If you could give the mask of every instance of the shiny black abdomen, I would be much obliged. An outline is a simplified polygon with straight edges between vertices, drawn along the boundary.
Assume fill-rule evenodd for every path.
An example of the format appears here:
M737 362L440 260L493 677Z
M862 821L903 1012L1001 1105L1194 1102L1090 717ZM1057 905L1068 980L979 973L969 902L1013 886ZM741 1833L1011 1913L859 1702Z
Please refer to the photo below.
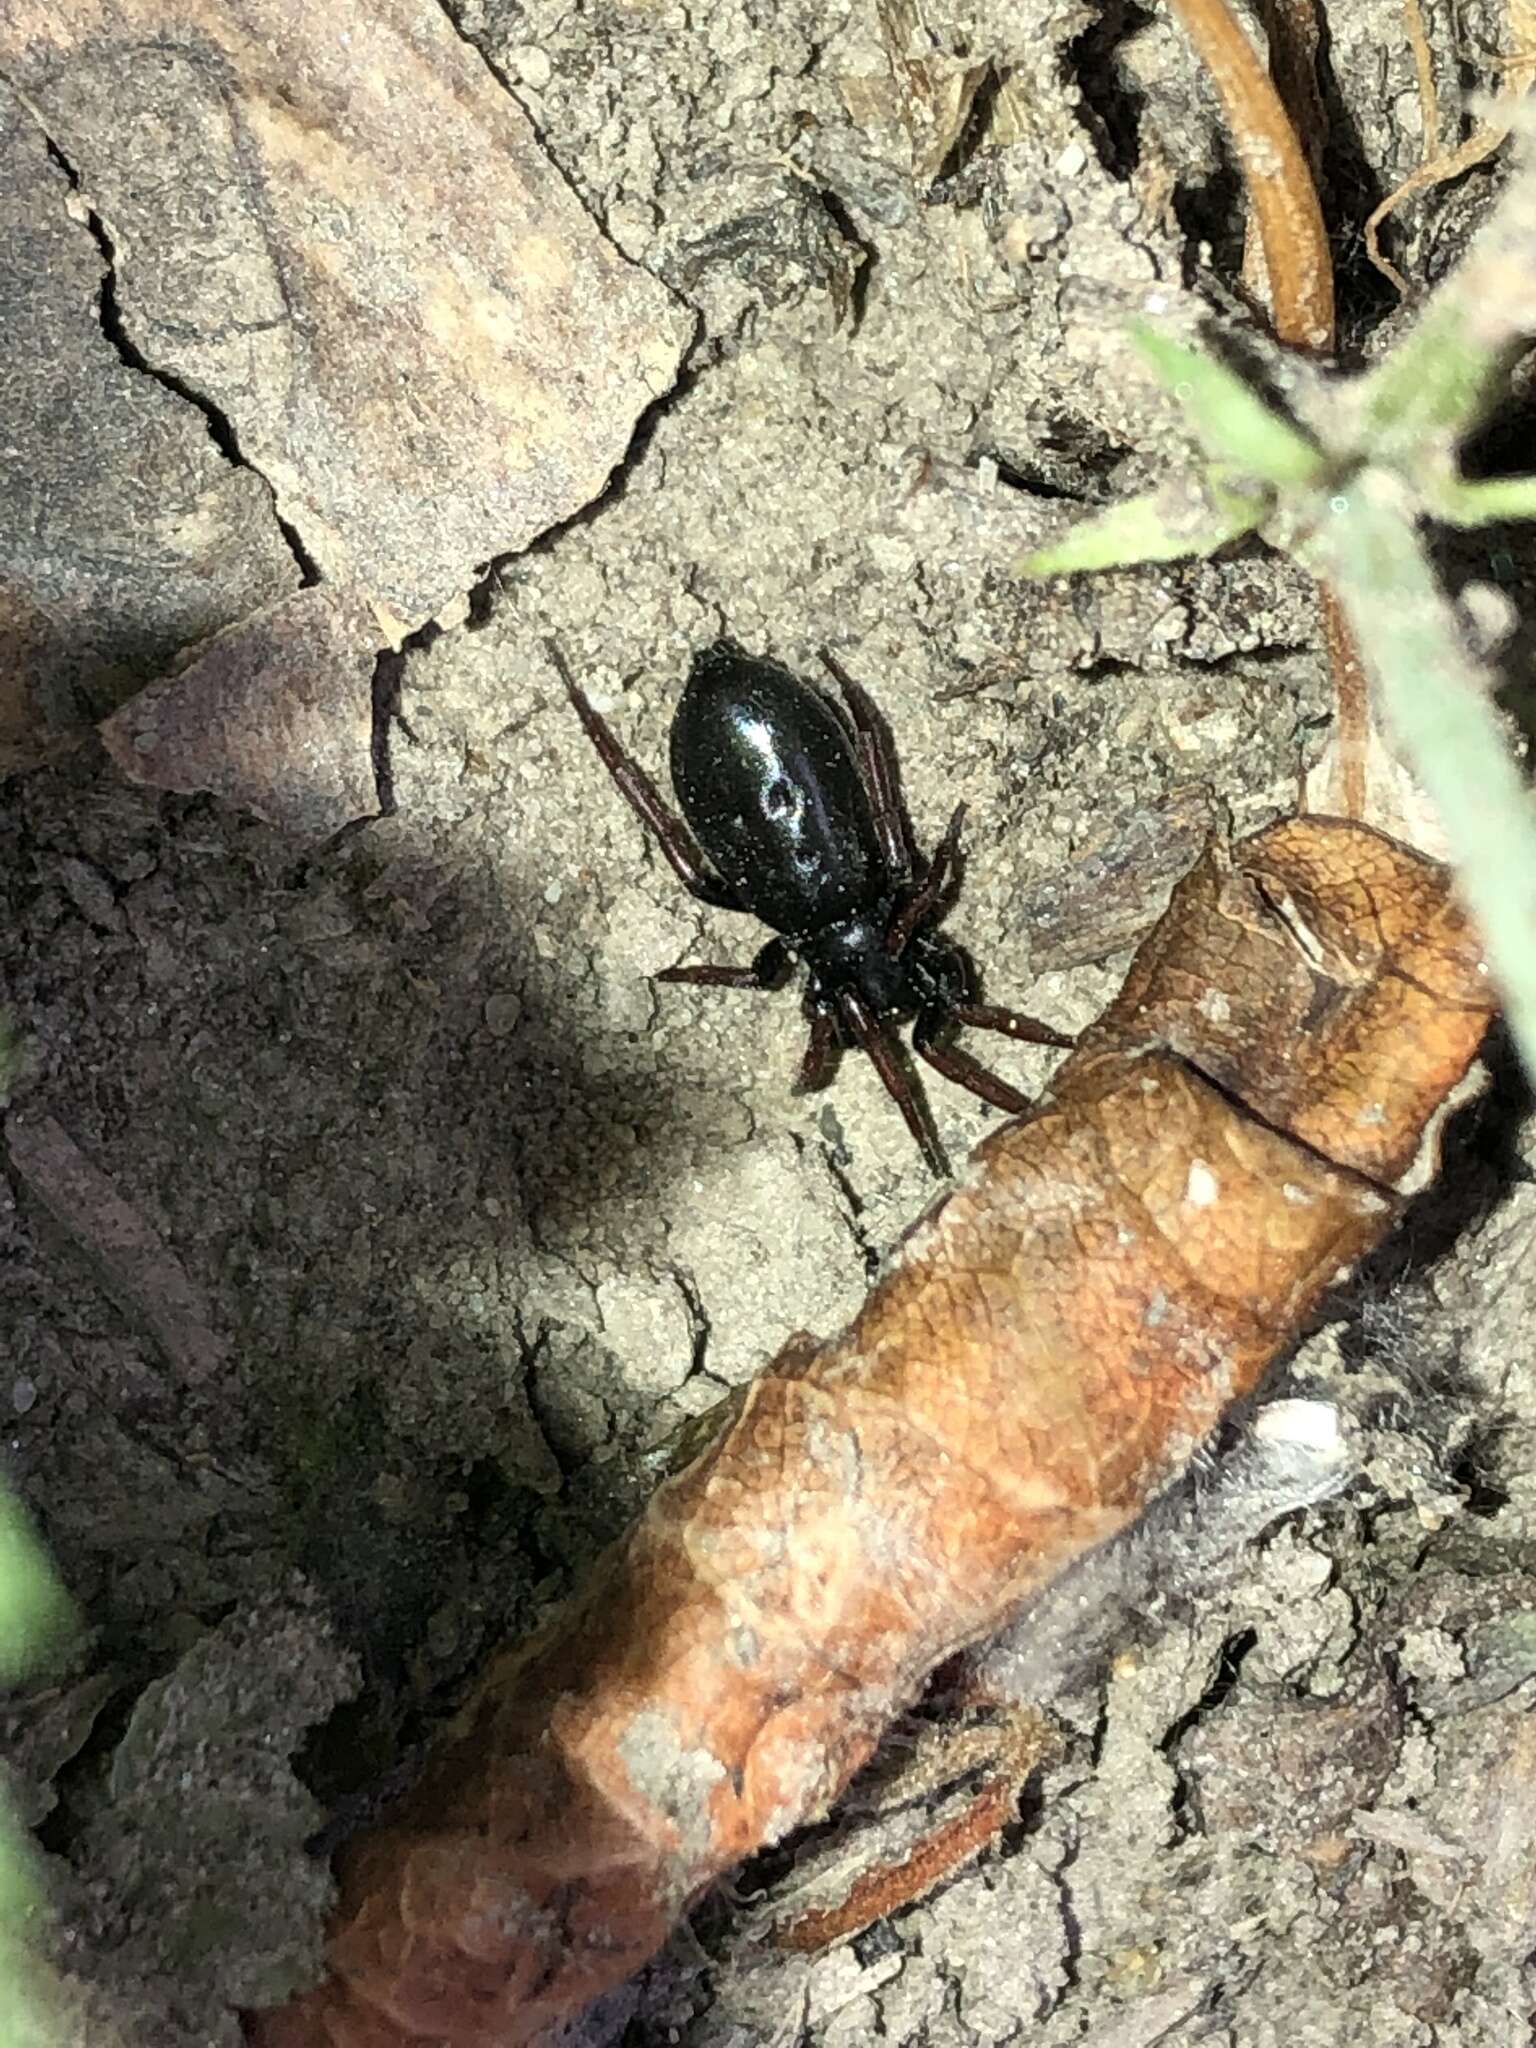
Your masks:
M724 641L696 656L671 729L671 775L682 812L721 876L760 920L793 939L875 910L887 889L869 797L852 737L826 697L776 663L747 655Z

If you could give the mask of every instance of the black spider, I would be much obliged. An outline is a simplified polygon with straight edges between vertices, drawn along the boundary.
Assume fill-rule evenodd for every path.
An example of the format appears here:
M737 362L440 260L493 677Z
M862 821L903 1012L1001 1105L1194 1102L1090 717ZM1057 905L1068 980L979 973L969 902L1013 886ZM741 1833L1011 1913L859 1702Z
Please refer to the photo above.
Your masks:
M895 762L877 713L865 691L827 654L822 657L841 687L848 711L781 666L722 641L696 656L670 731L671 774L685 826L577 684L558 648L549 648L583 724L618 788L656 839L683 884L704 903L752 914L777 933L748 966L681 966L662 971L658 981L763 989L779 986L794 957L808 970L804 1006L812 1030L796 1086L801 1093L825 1085L839 1047L852 1044L868 1053L934 1174L949 1170L927 1108L885 1025L892 1018L915 1017L912 1049L933 1068L1005 1112L1022 1113L1029 1100L941 1036L954 1024L970 1025L1046 1045L1069 1046L1073 1040L1025 1014L973 1001L972 971L959 949L930 930L947 909L965 806L958 805L932 860L918 870L899 799Z

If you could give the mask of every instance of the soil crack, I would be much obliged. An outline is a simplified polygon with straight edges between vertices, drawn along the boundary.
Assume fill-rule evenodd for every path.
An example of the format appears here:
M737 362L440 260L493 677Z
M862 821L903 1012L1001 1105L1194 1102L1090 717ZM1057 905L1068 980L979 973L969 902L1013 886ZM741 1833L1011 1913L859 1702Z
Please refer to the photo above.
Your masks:
M42 136L50 159L60 168L80 206L78 217L96 244L104 267L97 299L98 318L103 334L126 367L147 377L196 410L204 420L211 440L228 463L258 476L270 495L272 516L299 569L302 587L313 587L321 581L319 570L295 525L281 515L272 481L244 456L232 421L212 399L176 374L152 363L129 335L118 293L117 248L110 229L87 195L80 172L45 129Z

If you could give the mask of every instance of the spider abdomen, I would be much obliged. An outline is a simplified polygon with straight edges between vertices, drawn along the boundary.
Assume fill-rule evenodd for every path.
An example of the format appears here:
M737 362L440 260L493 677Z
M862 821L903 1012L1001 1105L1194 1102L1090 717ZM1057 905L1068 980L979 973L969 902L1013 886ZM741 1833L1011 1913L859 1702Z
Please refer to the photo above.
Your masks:
M775 662L751 656L722 641L696 657L671 728L671 776L683 814L722 878L761 922L798 941L876 909L885 887L872 810L849 732L825 696Z

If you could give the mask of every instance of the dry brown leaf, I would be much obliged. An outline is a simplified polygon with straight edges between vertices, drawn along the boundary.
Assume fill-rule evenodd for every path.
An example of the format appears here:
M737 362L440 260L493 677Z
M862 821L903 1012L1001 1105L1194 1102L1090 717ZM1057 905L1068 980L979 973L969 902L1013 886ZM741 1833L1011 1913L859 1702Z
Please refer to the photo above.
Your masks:
M1296 820L1201 861L1137 956L1123 994L1065 1062L1046 1101L981 1144L959 1181L910 1233L850 1328L826 1345L797 1337L749 1391L715 1446L658 1491L642 1521L545 1635L496 1663L389 1824L348 1847L325 1987L248 2024L255 2048L399 2048L426 2040L499 2048L534 2042L647 1960L689 1902L745 1855L826 1809L940 1659L1004 1626L1034 1590L1129 1522L1179 1473L1225 1407L1251 1389L1325 1288L1383 1236L1400 1208L1394 1186L1476 1053L1491 1007L1476 938L1452 900L1445 871L1361 826Z
M215 405L323 576L359 589L405 628L427 621L471 583L478 564L524 545L599 493L627 446L640 411L670 386L688 324L663 287L608 244L545 155L523 111L432 0L348 0L307 8L284 0L12 0L0 13L0 67L80 178L117 245L117 295L125 331L148 363Z

